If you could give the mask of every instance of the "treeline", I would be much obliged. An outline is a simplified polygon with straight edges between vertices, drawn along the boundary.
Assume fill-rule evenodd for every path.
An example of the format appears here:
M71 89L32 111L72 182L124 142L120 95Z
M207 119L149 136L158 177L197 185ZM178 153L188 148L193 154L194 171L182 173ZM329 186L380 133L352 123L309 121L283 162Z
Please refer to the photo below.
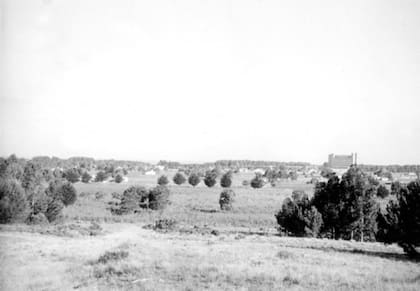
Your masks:
M364 165L362 164L357 166L364 171L374 172L381 171L386 171L396 173L403 173L412 172L416 173L420 172L420 165Z
M299 162L288 162L266 161L240 160L219 160L215 162L199 163L182 163L178 162L161 160L158 165L164 166L168 168L203 168L203 167L210 168L229 168L233 169L246 168L252 169L259 168L280 167L284 166L289 167L300 167L309 166L311 163Z
M378 198L387 197L386 189L374 181L358 167L353 166L340 178L335 175L330 176L328 181L317 183L313 197L310 200L304 191L294 191L291 198L286 198L280 211L275 215L282 233L298 236L323 237L333 239L338 239L366 241L381 241L387 243L397 243L410 255L416 254L415 247L420 245L420 180L414 181L406 185L395 182L391 188L392 196L385 209L381 209Z
M31 159L18 159L15 155L11 155L8 159L11 158L15 160L19 161L20 164L24 164L27 161L31 161L37 164L42 168L48 169L57 168L61 168L65 169L72 168L83 168L89 170L95 168L99 169L103 169L110 166L117 167L122 167L127 168L132 170L140 168L147 168L151 166L151 164L139 161L119 160L110 159L98 160L88 157L71 157L67 159L57 158L59 157L39 156L34 157ZM7 159L3 158L0 158L0 163L4 162Z

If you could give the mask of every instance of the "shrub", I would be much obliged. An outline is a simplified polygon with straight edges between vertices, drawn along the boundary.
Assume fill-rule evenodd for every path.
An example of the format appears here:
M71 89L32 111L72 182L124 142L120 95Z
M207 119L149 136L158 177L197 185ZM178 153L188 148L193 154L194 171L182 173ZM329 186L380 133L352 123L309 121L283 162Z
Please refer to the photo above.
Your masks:
M115 182L117 183L121 183L123 181L123 177L119 174L117 174L114 179Z
M28 213L28 205L24 190L16 180L8 179L0 179L0 223L5 223L17 221L25 219Z
M69 182L74 183L78 182L80 178L79 172L75 169L74 168L72 169L68 169L64 174L65 177Z
M100 182L104 181L108 178L107 174L103 171L99 171L99 173L98 171L95 178L95 182Z
M264 185L264 181L261 175L257 174L256 174L254 178L252 179L250 183L251 187L256 189L258 188L262 188Z
M173 219L160 219L154 222L156 223L153 225L153 229L163 231L174 230L177 224L177 221Z
M109 262L110 261L118 261L127 258L129 254L127 251L122 250L119 250L115 251L107 251L102 255L98 258L98 263L103 264L105 264Z
M214 186L216 184L217 172L213 170L209 171L207 171L205 175L204 182L205 185L210 188Z
M384 185L380 185L377 190L377 196L383 199L383 198L387 198L385 197L389 196L389 191Z
M189 176L188 180L189 184L193 186L193 187L197 186L200 182L201 180L197 173L193 173Z
M162 175L158 178L157 183L158 185L165 186L170 183L169 182L169 181L167 177L168 176Z
M92 177L88 172L84 172L81 178L81 181L84 183L89 183L92 178Z
M45 215L49 222L52 222L56 220L60 217L62 209L64 208L64 205L60 199L56 197L50 197L49 202Z
M275 216L282 232L289 233L296 236L305 236L318 237L322 223L322 217L315 207L311 205L307 195L301 191L293 191L292 199L286 198L283 203L282 208Z
M61 200L65 207L73 204L77 199L77 192L73 185L69 182L54 181L49 184L49 185L48 189L46 191L47 195L51 197L52 198L56 198Z
M178 185L180 185L186 182L186 178L185 177L181 172L177 172L174 176L173 179L174 183Z
M28 217L27 222L28 224L39 225L43 225L48 224L49 221L48 220L44 213L38 213L36 214L32 214Z
M118 214L126 214L134 211L140 208L148 208L149 192L145 187L139 186L131 186L123 192L120 204L119 205L119 209L120 213Z
M232 173L233 172L229 171L223 175L220 181L220 185L224 188L229 188L231 186L232 182Z
M149 193L149 208L153 210L158 210L163 209L168 205L169 201L169 196L170 192L168 188L165 186L158 185L150 190Z
M29 197L29 201L31 201L31 213L34 215L41 213L45 213L48 207L49 199L45 192L45 190L41 190L34 193Z
M245 186L249 186L250 184L251 183L247 180L243 180L242 185Z
M225 189L227 190L222 191L220 195L219 202L219 203L221 210L232 210L233 206L234 205L232 205L235 199L235 193L234 191L230 189Z

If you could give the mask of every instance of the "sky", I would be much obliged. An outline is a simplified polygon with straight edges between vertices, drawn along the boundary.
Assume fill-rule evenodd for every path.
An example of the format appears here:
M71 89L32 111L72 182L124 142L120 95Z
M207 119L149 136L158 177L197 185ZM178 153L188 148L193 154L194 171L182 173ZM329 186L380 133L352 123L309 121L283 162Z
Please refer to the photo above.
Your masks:
M201 162L222 159L242 159L286 161L303 161L318 164L325 162L329 153L346 154L357 151L360 164L420 164L420 1L364 0L360 1L196 0L192 1L170 0L145 1L119 0L0 0L0 69L0 156L16 155L28 158L39 155L64 157L79 156L150 161L166 160Z

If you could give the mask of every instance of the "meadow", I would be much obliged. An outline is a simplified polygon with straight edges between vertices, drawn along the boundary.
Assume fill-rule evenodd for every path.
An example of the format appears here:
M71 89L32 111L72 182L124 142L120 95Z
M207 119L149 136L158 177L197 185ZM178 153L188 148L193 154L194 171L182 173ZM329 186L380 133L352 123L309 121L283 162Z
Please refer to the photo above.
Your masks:
M270 186L259 189L242 186L242 181L251 178L252 174L239 174L234 176L233 190L237 193L233 211L220 211L218 200L222 187L207 188L202 182L195 188L186 184L179 186L170 183L170 204L164 211L145 211L135 214L118 216L112 215L107 208L113 192L121 193L131 185L142 185L148 187L156 185L156 177L136 174L129 175L129 181L121 183L75 183L79 196L77 202L64 210L64 220L58 224L43 228L23 225L9 225L0 227L0 262L2 266L0 273L2 290L211 290L420 290L420 265L417 261L409 260L398 246L378 243L366 243L321 239L282 237L278 235L274 214L281 207L283 200L295 190L303 190L311 196L314 188L304 179L293 181L284 181L275 187ZM174 219L177 223L176 229L167 231L158 231L146 226L162 218ZM90 233L92 228L101 230ZM174 173L168 173L170 179Z

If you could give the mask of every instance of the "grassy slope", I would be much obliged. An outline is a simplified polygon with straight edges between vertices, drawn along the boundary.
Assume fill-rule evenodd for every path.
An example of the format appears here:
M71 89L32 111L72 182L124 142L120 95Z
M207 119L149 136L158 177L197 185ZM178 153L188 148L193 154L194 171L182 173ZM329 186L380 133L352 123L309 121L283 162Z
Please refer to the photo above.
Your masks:
M105 209L113 191L120 193L130 185L138 184L152 187L158 177L142 176L132 176L128 183L118 184L110 183L76 184L78 191L87 193L74 205L64 210L67 220L85 219L99 221L107 230L107 234L94 237L61 237L16 231L6 228L0 233L0 263L2 267L0 273L0 290L35 290L74 289L91 290L109 288L141 290L157 290L174 289L193 290L209 288L215 290L225 289L230 290L246 289L259 290L288 288L293 289L343 290L354 289L377 290L420 290L420 267L418 263L408 261L397 246L387 246L377 243L364 243L310 239L234 234L240 230L255 229L270 233L276 232L274 214L280 207L284 198L295 189L302 189L312 194L312 186L303 182L283 183L279 187L254 190L240 186L242 180L251 176L235 177L234 190L237 194L234 212L224 213L219 211L218 198L221 188L208 189L201 184L197 187L171 185L171 204L164 212L151 212L119 217L113 216ZM182 226L207 225L223 231L220 236L174 233L162 234L140 228L142 224L150 223L161 217L175 218ZM99 256L112 250L121 250L129 252L128 258L103 264L97 262ZM106 195L97 200L94 194L99 191ZM113 223L120 220L126 223Z

